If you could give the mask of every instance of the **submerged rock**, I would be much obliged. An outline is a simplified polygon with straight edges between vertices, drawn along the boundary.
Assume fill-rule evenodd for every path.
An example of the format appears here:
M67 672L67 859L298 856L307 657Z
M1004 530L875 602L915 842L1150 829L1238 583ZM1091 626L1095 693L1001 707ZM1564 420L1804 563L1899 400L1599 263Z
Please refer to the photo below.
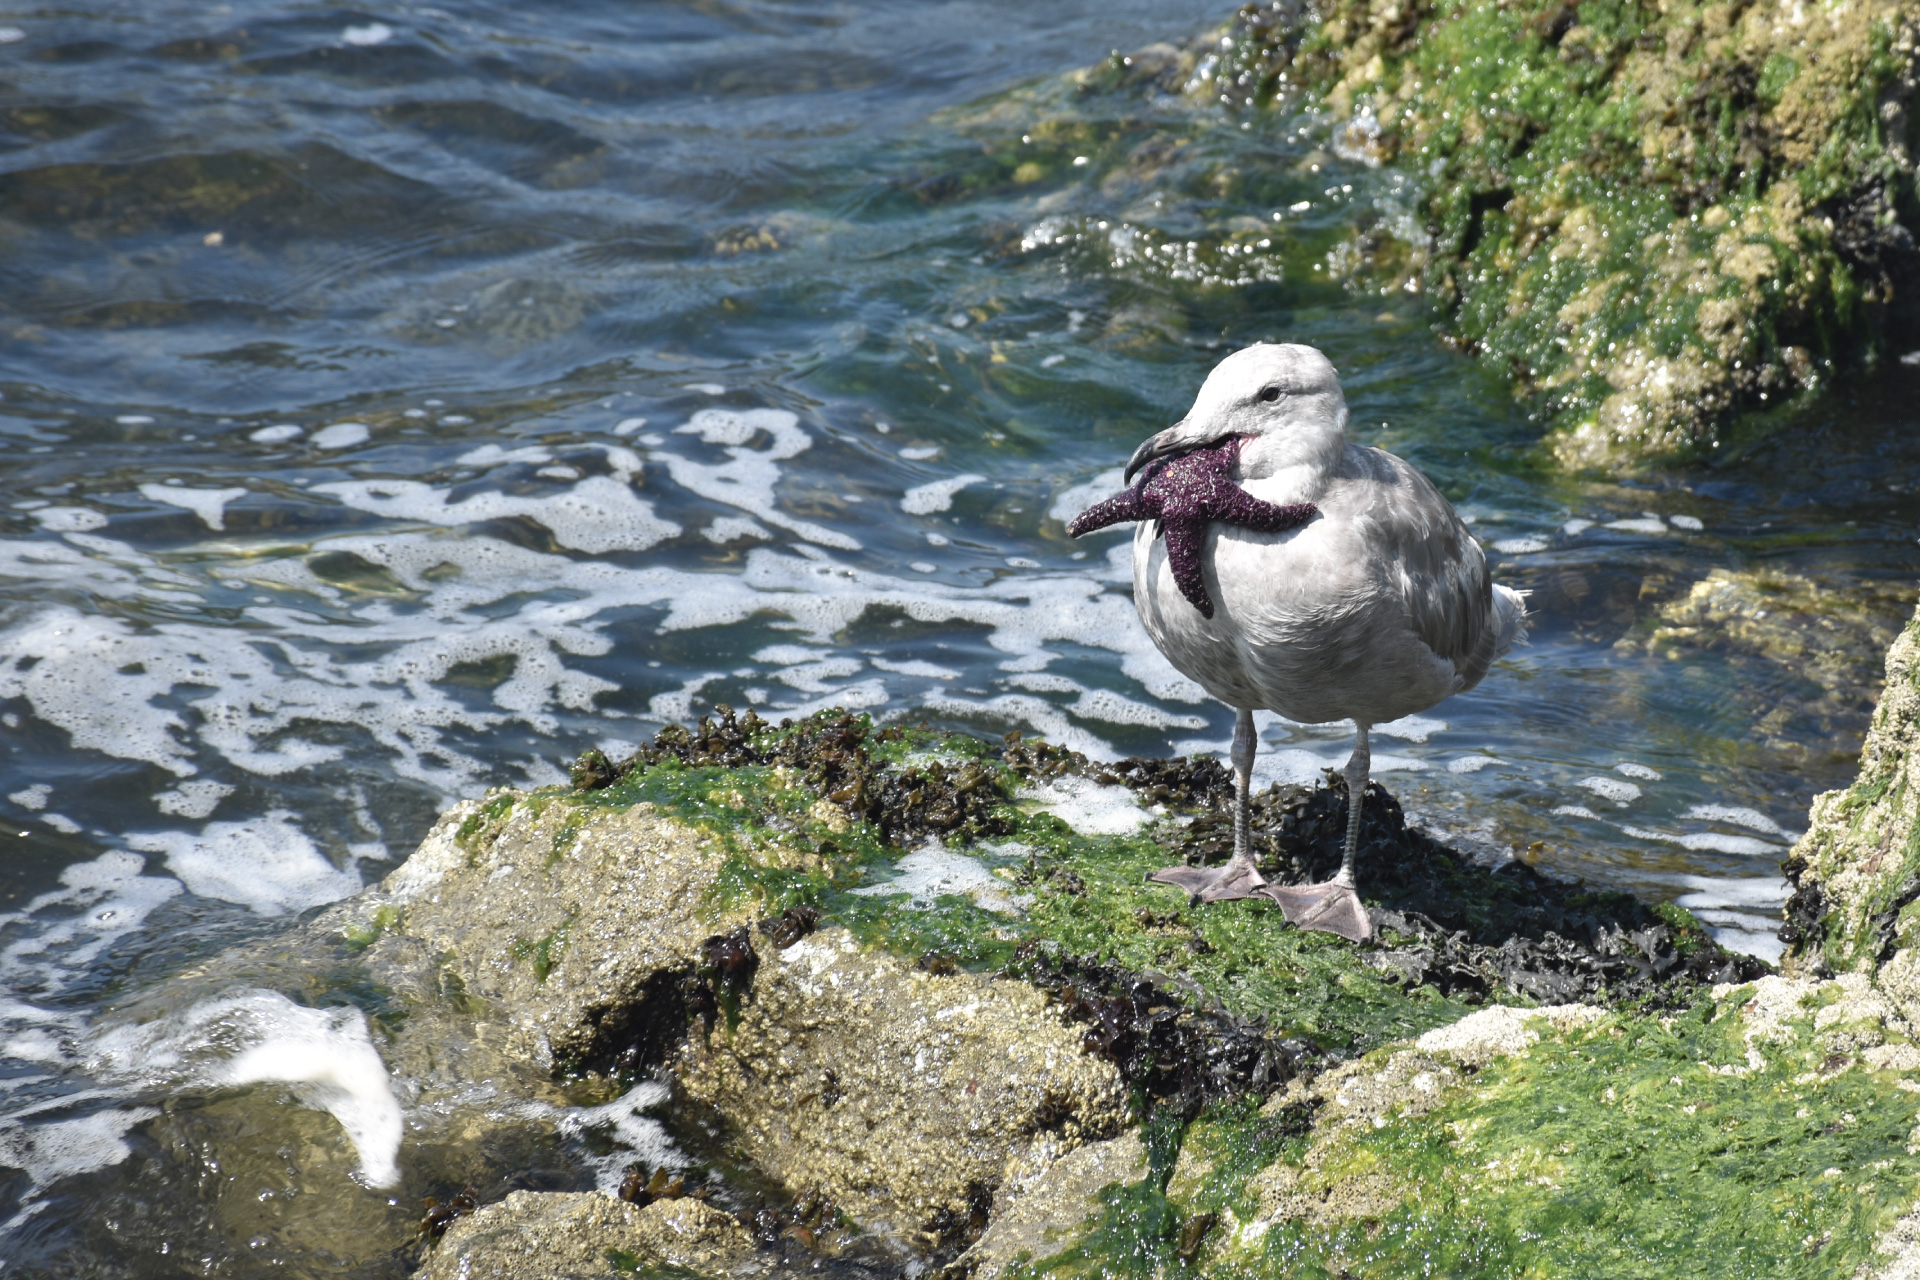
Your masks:
M1795 846L1785 868L1796 889L1787 906L1788 923L1781 936L1790 943L1788 966L1797 972L1868 971L1920 946L1920 830L1915 824L1920 799L1920 614L1916 614L1887 652L1885 688L1861 754L1859 776L1848 789L1820 794L1813 803L1808 831Z
M1727 438L1732 413L1776 405L1912 331L1919 281L1912 230L1911 109L1920 11L1908 0L1777 0L1598 7L1545 0L1436 9L1406 0L1339 0L1313 9L1250 3L1186 81L1192 92L1237 103L1305 86L1333 124L1333 149L1355 162L1403 164L1424 186L1417 218L1425 233L1398 255L1378 249L1378 229L1358 229L1353 252L1370 286L1424 289L1444 310L1459 341L1515 377L1517 389L1552 421L1551 453L1564 467L1617 470L1711 454Z

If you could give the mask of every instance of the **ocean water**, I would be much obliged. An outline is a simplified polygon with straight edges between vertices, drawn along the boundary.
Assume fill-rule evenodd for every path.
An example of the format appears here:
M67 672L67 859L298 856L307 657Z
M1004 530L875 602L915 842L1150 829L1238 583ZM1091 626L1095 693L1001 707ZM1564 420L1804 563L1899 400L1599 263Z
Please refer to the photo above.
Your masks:
M1772 956L1783 858L1815 793L1847 782L1877 687L1874 646L1912 606L1920 509L1915 366L1837 373L1823 399L1778 410L1779 433L1709 465L1616 484L1555 477L1531 449L1540 432L1499 376L1439 339L1425 298L1350 273L1355 227L1418 236L1410 179L1335 145L1334 123L1287 110L1252 112L1147 77L1151 54L1082 82L1069 73L1227 20L1232 5L1137 0L1052 4L741 2L420 6L81 4L0 14L0 812L0 1220L20 1231L66 1178L115 1164L150 1111L116 1081L277 1079L366 1138L361 1173L374 1183L391 1117L365 1079L365 1024L255 1001L219 1013L226 1077L196 1065L196 1013L131 1049L89 1040L94 1011L195 956L270 930L385 873L451 801L500 785L550 784L585 746L614 754L724 702L775 718L835 706L995 735L1019 728L1098 756L1225 750L1232 716L1160 659L1132 614L1125 529L1070 542L1061 522L1112 487L1135 442L1177 418L1216 359L1255 339L1314 342L1341 368L1358 436L1421 465L1483 535L1500 580L1532 592L1533 636L1471 693L1377 732L1374 771L1419 820L1468 848L1683 901L1734 946ZM1309 781L1346 758L1349 730L1264 719L1260 777ZM1663 613L1712 577L1763 583L1750 626L1654 636ZM898 891L963 880L978 868L929 850ZM341 1065L338 1079L301 1076L316 1044Z

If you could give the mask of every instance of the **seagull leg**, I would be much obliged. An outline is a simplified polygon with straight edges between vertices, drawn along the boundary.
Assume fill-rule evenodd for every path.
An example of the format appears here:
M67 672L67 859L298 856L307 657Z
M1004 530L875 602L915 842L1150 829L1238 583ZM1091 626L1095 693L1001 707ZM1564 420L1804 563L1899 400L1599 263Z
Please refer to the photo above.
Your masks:
M1288 921L1303 930L1329 932L1353 942L1364 942L1372 936L1372 924L1356 891L1355 863L1361 828L1363 803L1370 767L1369 725L1359 723L1355 748L1344 773L1349 796L1349 812L1342 866L1331 880L1315 885L1293 887L1271 886L1265 892L1280 904Z
M1150 881L1178 886L1189 893L1193 904L1256 897L1266 891L1266 882L1257 869L1251 848L1250 821L1251 772L1258 744L1251 709L1238 709L1230 758L1236 774L1236 797L1234 819L1234 854L1228 863L1218 868L1192 867L1170 867L1151 874Z

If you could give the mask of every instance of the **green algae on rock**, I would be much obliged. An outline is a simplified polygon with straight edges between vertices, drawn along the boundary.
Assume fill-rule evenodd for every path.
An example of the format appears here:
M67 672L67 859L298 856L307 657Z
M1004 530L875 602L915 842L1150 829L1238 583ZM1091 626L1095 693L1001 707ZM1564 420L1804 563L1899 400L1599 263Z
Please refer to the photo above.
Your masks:
M1579 1006L1537 1010L1489 1007L1460 1023L1299 1081L1263 1104L1251 1099L1216 1107L1186 1129L1166 1191L1168 1241L1195 1242L1181 1259L1196 1275L1391 1278L1428 1273L1460 1278L1525 1276L1826 1276L1862 1273L1915 1234L1905 1215L1920 1187L1920 1157L1912 1146L1920 1098L1887 1055L1845 1051L1818 1025L1823 1010L1846 1002L1841 986L1766 978L1752 985L1720 987L1686 1013L1658 1017ZM1110 1230L1113 1208L1086 1221L1079 1241L1014 1273L1053 1276L1139 1273Z
M1678 3L1542 0L1430 7L1407 0L1335 0L1301 22L1275 20L1276 6L1249 5L1189 82L1196 91L1235 103L1302 86L1334 120L1335 148L1367 163L1396 162L1425 182L1424 200L1396 281L1373 269L1370 284L1428 290L1460 340L1506 372L1552 424L1551 453L1566 468L1618 470L1708 455L1726 441L1735 411L1773 405L1880 348L1914 281L1909 100L1916 81L1916 7L1908 0L1851 0Z
M1920 826L1915 825L1920 796L1920 615L1916 614L1886 653L1886 684L1861 754L1859 774L1850 788L1818 795L1811 810L1809 829L1794 848L1785 868L1797 888L1787 907L1790 967L1807 971L1870 971L1920 947L1920 907Z

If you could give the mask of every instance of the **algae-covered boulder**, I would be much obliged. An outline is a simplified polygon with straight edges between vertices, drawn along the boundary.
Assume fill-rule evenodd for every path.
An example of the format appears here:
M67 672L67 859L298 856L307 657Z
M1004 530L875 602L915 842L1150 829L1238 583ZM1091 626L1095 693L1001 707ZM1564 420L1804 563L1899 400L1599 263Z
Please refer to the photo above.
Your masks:
M1010 1159L1025 1158L1036 1144L1052 1148L1113 1135L1128 1122L1127 1098L1116 1068L1083 1052L1082 1039L1030 985L960 973L937 975L861 947L849 933L835 928L765 956L737 1013L691 1041L678 1070L688 1096L714 1107L731 1123L743 1152L793 1186L823 1192L868 1230L933 1239L966 1235L970 1216L985 1211Z
M1204 1276L1303 1275L1395 1280L1414 1274L1459 1277L1554 1276L1815 1277L1912 1273L1920 1160L1913 1143L1920 1106L1902 1027L1866 983L1790 981L1772 975L1752 984L1720 986L1685 1013L1496 1007L1294 1083L1268 1100L1216 1107L1186 1127L1161 1196L1150 1172L1134 1190L1103 1196L1103 1208L1031 1265L1035 1275L1083 1277L1147 1271Z
M1920 809L1920 658L1920 612L1886 652L1886 685L1861 754L1859 775L1848 789L1820 794L1811 808L1809 829L1793 850L1786 867L1797 888L1787 907L1791 965L1802 970L1869 970L1895 957L1896 950L1920 947L1920 912L1912 905L1920 895L1920 827L1916 827L1916 811Z
M1565 467L1617 469L1709 455L1725 441L1734 411L1772 406L1884 347L1890 330L1911 327L1915 294L1910 112L1920 8L1910 0L1727 0L1572 4L1569 0L1430 6L1415 0L1335 0L1293 20L1279 6L1249 5L1190 84L1234 102L1302 85L1334 120L1335 150L1356 160L1400 164L1425 187L1408 254L1372 254L1407 287L1429 291L1460 341L1515 378L1519 391L1552 421L1551 452Z
M715 1278L731 1275L754 1252L754 1240L729 1215L695 1199L662 1200L642 1208L601 1193L541 1193L520 1191L453 1223L418 1274L424 1280L598 1280L620 1273L677 1269Z
M704 939L744 922L747 909L722 907L713 891L729 851L710 834L660 813L650 804L596 804L593 793L501 791L478 804L460 805L443 817L412 858L359 906L366 927L413 940L439 954L468 997L491 1003L511 1026L514 1049L543 1067L580 1059L611 1039L629 1040L626 1027L652 999L672 997L662 978L698 964Z

